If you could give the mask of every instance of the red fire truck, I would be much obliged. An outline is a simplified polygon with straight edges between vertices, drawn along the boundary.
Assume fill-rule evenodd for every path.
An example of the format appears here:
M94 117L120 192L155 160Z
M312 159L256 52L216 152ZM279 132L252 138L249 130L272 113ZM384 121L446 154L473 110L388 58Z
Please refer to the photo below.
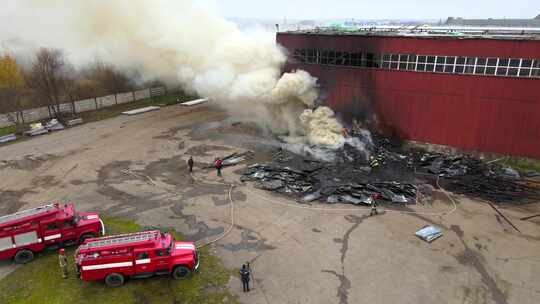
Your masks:
M87 281L104 280L109 287L117 287L122 285L127 277L138 278L145 278L157 275L170 275L175 279L184 279L199 268L199 255L193 242L176 242L171 235L157 231L148 231L90 239L86 240L77 250L75 258L76 266L81 279Z
M92 238L105 233L105 229L103 223L97 213L90 213L76 212L72 204L61 205L57 203L54 203L31 209L21 211L0 217L0 259L14 258L15 263L23 264L31 261L34 257L34 253L39 252L47 248L56 248L83 242L85 239Z

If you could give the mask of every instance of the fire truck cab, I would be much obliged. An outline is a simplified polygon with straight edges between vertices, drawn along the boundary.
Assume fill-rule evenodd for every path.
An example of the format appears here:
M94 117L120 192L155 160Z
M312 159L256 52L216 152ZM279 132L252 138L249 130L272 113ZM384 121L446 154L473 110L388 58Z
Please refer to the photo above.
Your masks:
M170 275L175 279L184 279L199 268L199 255L193 242L176 242L171 235L157 231L148 231L90 239L86 240L76 251L75 260L80 279L87 281L104 280L109 287L120 287L128 277L137 278L145 278L157 275Z
M61 205L57 203L54 203L31 209L21 211L0 217L0 259L14 258L15 262L21 264L27 263L34 258L34 254L48 248L56 248L83 242L86 238L92 238L104 234L105 230L103 223L97 213L90 213L76 212L72 204Z

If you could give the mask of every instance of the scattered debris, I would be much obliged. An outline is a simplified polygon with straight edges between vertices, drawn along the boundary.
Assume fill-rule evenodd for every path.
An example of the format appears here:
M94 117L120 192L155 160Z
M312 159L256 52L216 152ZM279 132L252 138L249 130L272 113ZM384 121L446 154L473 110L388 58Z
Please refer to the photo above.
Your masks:
M50 132L40 123L34 123L29 125L31 129L23 133L26 135L31 136L35 136L47 133Z
M16 140L17 138L15 134L7 134L9 135L1 136L0 137L0 143L4 143Z
M122 112L123 115L128 115L128 116L141 114L147 112L159 110L161 108L158 106L148 106L150 107L146 107L133 110L129 111Z
M203 99L198 99L186 102L181 103L178 105L185 106L191 106L198 105L204 103L208 101L208 98L201 98Z
M416 236L429 243L442 236L442 232L440 228L430 225L428 225L423 227L415 233Z
M520 232L520 230L501 212L491 203L489 201L488 203L501 217L517 231Z
M347 180L334 179L330 181L323 182L317 178L315 173L322 168L322 166L307 168L303 170L293 169L289 167L255 164L247 168L242 177L242 181L256 181L256 187L266 190L287 193L303 194L299 201L306 203L315 201L319 201L329 203L349 203L355 205L372 205L372 195L379 194L385 201L396 203L415 203L418 189L415 185L409 183L391 182L375 182L371 183L351 182Z
M253 153L252 151L248 151L244 153L234 153L223 158L222 159L222 165L225 166L233 166L246 160L253 157Z
M72 119L67 121L67 125L71 127L77 125L81 124L83 123L83 119L81 118L75 118L77 119Z
M62 130L65 128L63 124L58 121L58 119L54 118L56 119L51 119L45 126L45 128L49 131L53 131Z
M534 215L521 218L519 219L523 221L525 220L528 220L533 218L538 217L540 216L540 214L536 214Z

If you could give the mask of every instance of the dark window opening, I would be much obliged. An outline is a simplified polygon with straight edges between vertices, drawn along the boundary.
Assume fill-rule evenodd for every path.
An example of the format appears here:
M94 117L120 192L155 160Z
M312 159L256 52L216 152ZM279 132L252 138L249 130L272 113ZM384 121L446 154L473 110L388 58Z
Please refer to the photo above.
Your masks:
M520 63L520 59L510 59L510 61L509 66L512 67L519 67Z
M530 73L531 69L529 68L521 68L519 73L519 77L520 76L528 77Z
M485 66L487 61L485 58L478 58L477 61L477 66Z
M496 66L497 64L497 58L488 58L487 63L488 66Z
M521 65L522 69L524 67L531 67L532 65L532 60L530 59L523 59Z
M508 76L517 76L518 74L518 68L509 68L508 71Z
M507 72L507 68L501 67L500 66L497 70L497 71L496 75L503 76L505 76Z
M484 74L486 68L482 66L477 66L475 72L475 74Z

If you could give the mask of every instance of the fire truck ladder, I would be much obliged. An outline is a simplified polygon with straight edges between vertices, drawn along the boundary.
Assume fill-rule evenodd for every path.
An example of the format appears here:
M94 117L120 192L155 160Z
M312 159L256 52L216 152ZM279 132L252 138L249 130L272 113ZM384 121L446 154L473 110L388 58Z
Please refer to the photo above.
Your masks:
M12 221L20 219L26 217L39 214L45 212L55 209L57 207L53 204L50 204L42 206L31 209L24 210L11 214L3 216L0 217L0 224L3 224Z
M94 241L89 242L83 246L86 248L95 248L105 246L109 246L123 244L128 244L133 243L155 239L159 236L160 231L144 231L135 233L118 235L100 238Z

